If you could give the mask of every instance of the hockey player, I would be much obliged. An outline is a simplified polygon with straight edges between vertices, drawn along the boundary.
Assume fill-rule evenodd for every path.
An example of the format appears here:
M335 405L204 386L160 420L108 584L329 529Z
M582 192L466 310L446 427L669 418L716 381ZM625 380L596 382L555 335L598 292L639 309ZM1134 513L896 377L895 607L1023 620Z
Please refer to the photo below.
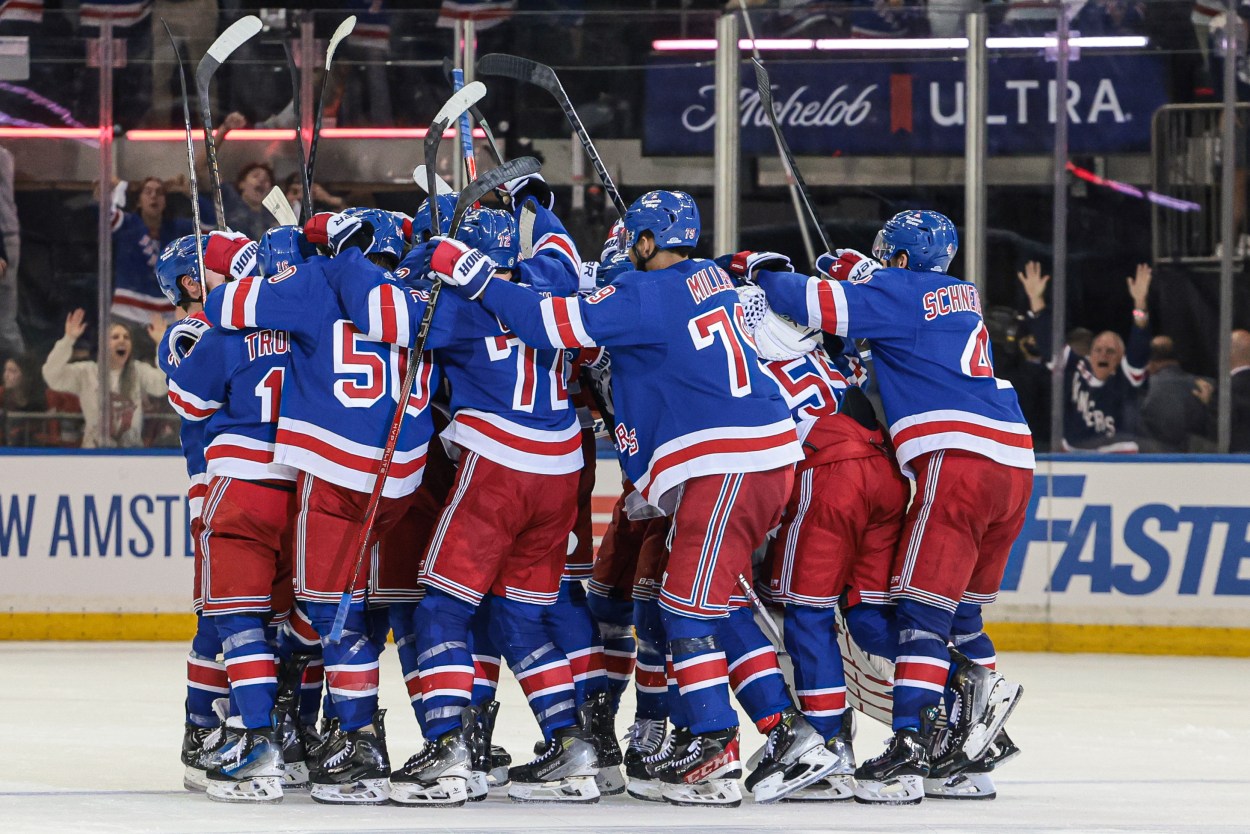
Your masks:
M449 448L458 448L461 463L451 496L429 546L420 575L427 594L418 607L417 631L427 746L392 775L392 798L400 803L451 806L465 803L471 762L466 738L476 731L477 716L470 712L474 666L467 643L476 610L489 597L490 634L527 694L547 742L535 762L511 769L509 796L518 801L596 801L597 797L595 740L576 713L572 669L545 627L543 609L556 601L575 515L578 477L582 464L580 431L567 395L564 350L535 350L521 343L479 306L447 294L434 317L430 344L436 344L436 359L451 384L452 422L442 436ZM489 254L504 273L526 283L570 291L576 288L576 268L572 260L536 257L519 264L516 222L505 212L481 208L467 214L457 236ZM379 318L395 296L394 285L359 274L339 287L343 307L358 323ZM414 288L406 294L410 327L397 330L395 340L405 346L413 339L429 282L411 276L425 274L429 249L411 252L398 273Z
M207 464L204 455L206 424L202 421L181 420L180 439L189 477L188 503L194 559L193 610L196 615L196 630L187 662L186 712L182 754L185 788L203 792L207 787L207 778L200 759L206 745L211 746L221 732L214 733L220 723L212 708L215 699L229 695L229 684L225 664L218 658L223 648L213 621L203 617L202 578L203 553L200 543L202 504L208 488ZM166 330L163 316L154 316L152 324L154 339L158 344L157 363L172 384L182 360L193 348L209 325L202 315L203 297L223 276L215 273L206 284L199 272L195 236L176 239L163 251L157 263L156 274L161 291L184 318Z
M205 309L210 322L227 329L270 328L286 330L290 337L290 357L282 390L274 462L298 470L295 539L295 595L317 634L322 635L326 680L334 713L331 730L310 773L311 793L315 801L336 804L382 804L388 801L389 768L382 712L377 709L378 650L369 639L363 598L368 576L356 575L351 607L340 643L328 642L338 602L353 570L360 524L396 404L400 379L406 369L406 354L382 340L397 324L394 318L376 322L376 330L360 331L341 312L333 284L340 274L355 271L383 273L396 265L403 248L402 228L391 213L377 212L364 219L353 213L314 216L304 228L309 242L329 247L335 258L316 256L267 278L237 281L210 294ZM422 361L401 429L393 462L384 488L373 535L382 536L407 510L422 476L426 450L433 431L428 406L434 368Z
M269 632L290 610L290 532L294 511L294 470L271 465L278 412L289 342L285 332L261 329L238 332L209 328L179 367L177 379L170 382L170 402L186 421L206 421L206 456L210 486L203 517L201 544L204 554L204 614L214 622L223 645L232 698L240 714L227 720L225 743L207 758L208 798L224 801L281 802L285 771L277 696L277 665ZM243 277L253 272L257 245L239 235L216 233L208 237L204 255L206 269Z
M670 558L661 591L661 605L680 698L690 718L690 737L662 773L665 800L679 804L740 804L737 715L728 702L726 658L717 635L717 620L726 617L737 576L750 568L750 553L779 518L794 479L791 465L802 457L794 426L776 388L758 366L754 349L741 332L741 307L728 277L713 263L689 257L700 233L697 208L689 194L656 190L636 200L624 219L626 240L635 269L587 298L542 298L504 281L492 280L494 265L481 253L455 241L440 238L433 260L435 270L461 295L479 300L527 343L539 348L607 345L612 350L616 416L615 440L623 469L645 500L674 516Z
M958 245L955 228L943 214L909 210L888 220L873 246L874 260L852 250L838 250L833 272L843 282L762 269L756 276L772 308L799 323L845 338L870 337L891 436L903 473L917 480L917 497L909 509L892 572L890 595L895 604L896 659L892 741L883 754L863 764L856 772L856 800L908 804L924 798L922 778L929 775L933 725L951 668L947 641L971 634L984 643L980 608L995 598L1011 545L1022 526L1032 484L1033 454L1030 434L1011 386L994 377L988 336L976 288L945 274ZM952 742L970 760L980 759L1019 698L1020 688L979 666L966 672L983 683L977 697L985 711Z

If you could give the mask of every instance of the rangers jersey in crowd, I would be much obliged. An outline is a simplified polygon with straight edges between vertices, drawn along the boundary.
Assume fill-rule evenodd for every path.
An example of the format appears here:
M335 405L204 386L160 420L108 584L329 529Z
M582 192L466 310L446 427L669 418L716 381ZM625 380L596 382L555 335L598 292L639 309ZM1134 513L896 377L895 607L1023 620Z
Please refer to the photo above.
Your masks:
M616 449L626 475L648 502L671 513L673 500L665 495L689 479L705 475L769 471L802 459L793 421L776 385L760 367L754 347L743 335L742 312L733 284L719 267L707 260L688 260L654 272L627 272L591 296L540 298L527 289L498 280L489 281L481 301L527 343L539 347L609 346L612 354Z
M214 325L233 330L264 328L288 331L290 356L282 389L274 462L297 469L339 486L369 493L387 438L407 364L407 351L394 346L400 323L407 330L407 306L388 307L385 320L374 320L369 330L362 333L343 312L331 281L338 271L358 270L386 274L354 248L333 259L318 256L266 278L250 277L220 287L209 294L204 312ZM429 408L431 390L438 382L427 356L416 376L383 493L390 498L407 496L420 485L433 426Z
M114 290L110 312L113 316L146 325L152 313L160 313L172 319L174 308L161 291L155 272L157 261L166 243L193 232L193 222L182 218L167 219L162 223L159 240L153 239L140 214L114 210L111 218L114 254Z
M563 474L580 470L583 465L579 427L568 395L565 351L558 349L537 349L523 343L481 306L444 291L440 296L426 345L435 349L436 364L451 384L452 423L440 435L450 449L453 443L509 468L539 474ZM419 279L406 290L380 271L344 271L334 279L345 313L359 326L371 327L401 307L406 325L396 329L392 338L405 348L412 345L433 284ZM556 281L556 270L546 265L547 281L566 290L575 288L576 274L571 267L563 266L564 281ZM396 272L401 276L423 255L418 250Z
M208 490L208 478L205 454L207 424L201 420L185 420L180 420L180 440L189 478L188 501L190 520L197 520L200 516L203 502ZM173 324L163 335L157 351L157 365L166 374L171 393L176 382L181 376L180 363L198 343L199 339L210 327L203 315L198 313Z
M844 338L870 338L882 399L899 463L905 474L915 475L907 463L917 456L939 449L964 449L1009 466L1032 469L1034 465L1031 435L1010 383L994 378L988 332L982 319L980 299L974 286L949 275L883 267L858 283L834 281L788 273L760 271L758 280L774 310L800 322Z

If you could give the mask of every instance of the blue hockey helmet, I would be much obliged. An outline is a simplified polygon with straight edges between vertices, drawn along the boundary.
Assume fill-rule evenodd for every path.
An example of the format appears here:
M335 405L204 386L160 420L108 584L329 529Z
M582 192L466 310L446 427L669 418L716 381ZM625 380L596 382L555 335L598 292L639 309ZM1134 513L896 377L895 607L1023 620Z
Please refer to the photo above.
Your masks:
M429 200L423 200L412 220L413 239L414 243L429 239L431 222ZM455 210L456 194L441 194L437 196L440 225L440 234L449 234L451 221Z
M260 274L267 277L274 275L291 266L304 263L311 257L317 254L315 245L307 241L300 226L278 226L267 230L260 240L257 256L257 264Z
M643 195L633 202L623 218L624 228L624 245L626 249L634 248L642 232L651 232L658 249L669 249L694 246L698 243L701 227L698 209L692 197L685 192L656 190Z
M466 213L455 237L462 242L483 252L501 269L511 270L515 267L519 253L519 238L516 220L510 212L486 208L479 208Z
M608 235L604 242L599 261L602 265L609 261L614 254L625 251L627 247L624 246L624 225L622 220L618 219L612 226Z
M908 254L908 270L945 273L958 249L958 234L954 225L944 214L926 210L911 210L898 213L887 221L883 229L878 232L872 251L873 256L887 262L902 250Z
M200 272L195 235L188 235L177 239L165 247L157 262L156 273L158 284L161 290L171 303L177 306L184 293L178 282L184 276L191 276L196 283L203 287L203 277Z
M403 256L406 245L406 239L403 227L403 218L393 212L380 209L355 207L344 210L343 215L358 218L373 225L373 240L368 248L364 250L365 254L382 254L392 256L396 265Z
M595 278L596 288L602 288L614 282L621 274L635 269L626 251L618 251L605 261L600 262Z

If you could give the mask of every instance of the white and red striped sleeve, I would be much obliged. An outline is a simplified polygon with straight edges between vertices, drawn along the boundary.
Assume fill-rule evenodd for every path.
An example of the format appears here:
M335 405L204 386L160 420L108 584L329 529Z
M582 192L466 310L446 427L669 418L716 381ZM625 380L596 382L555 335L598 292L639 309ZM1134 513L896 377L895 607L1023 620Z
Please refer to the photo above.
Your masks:
M582 315L579 298L573 297L554 297L541 300L540 309L543 325L549 342L556 347L570 348L581 347L593 347L597 345L587 331Z
M409 300L404 289L395 283L383 283L370 290L368 296L368 327L365 333L370 340L408 347L412 332L409 307Z
M216 400L203 398L179 386L172 378L168 383L169 392L168 397L170 404L181 417L190 421L201 421L206 419L222 407L222 402Z
M254 276L225 284L223 288L224 293L221 308L220 325L228 329L243 329L257 327L257 316L258 298L264 280Z

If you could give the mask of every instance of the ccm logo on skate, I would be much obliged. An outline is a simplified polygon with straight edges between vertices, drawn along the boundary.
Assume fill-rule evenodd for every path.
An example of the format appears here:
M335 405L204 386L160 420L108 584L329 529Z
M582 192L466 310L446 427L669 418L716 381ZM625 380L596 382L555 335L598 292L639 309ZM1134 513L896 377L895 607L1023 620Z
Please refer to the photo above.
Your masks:
M737 761L737 754L736 745L732 745L720 755L696 769L687 773L683 780L688 783L695 783L712 777L717 773Z

